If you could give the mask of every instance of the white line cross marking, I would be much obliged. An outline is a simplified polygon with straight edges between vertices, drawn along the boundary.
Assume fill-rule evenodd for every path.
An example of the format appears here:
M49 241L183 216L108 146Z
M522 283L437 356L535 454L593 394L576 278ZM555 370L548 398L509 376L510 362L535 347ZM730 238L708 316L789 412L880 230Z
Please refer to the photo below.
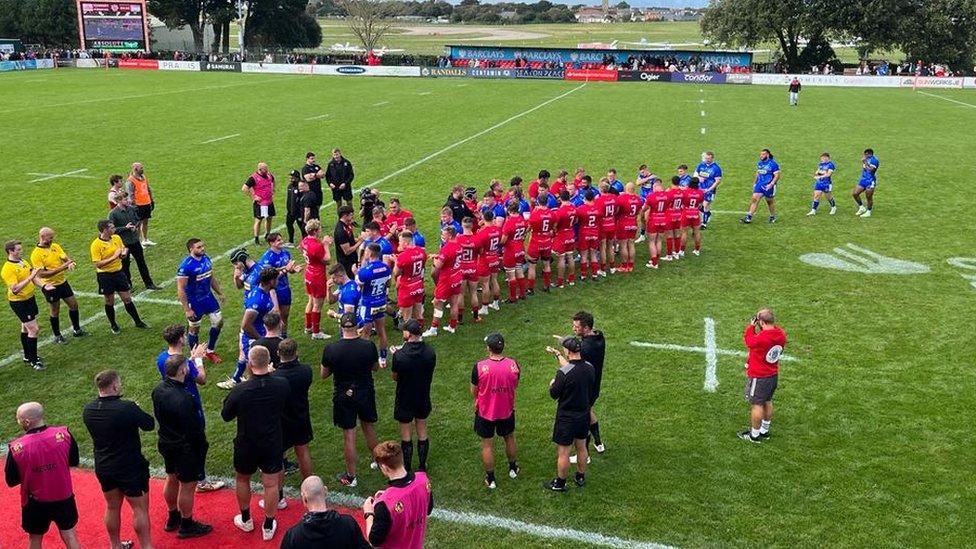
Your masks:
M31 172L27 172L27 175L41 176L29 181L31 183L45 181L60 178L81 178L92 179L96 177L83 174L89 170L87 169L80 169L58 174Z
M971 108L976 108L976 104L972 104L935 94L922 91L917 91L917 93L928 96L937 98Z
M234 134L233 134L208 140L202 142L199 144L207 144L216 142L237 137L238 137L242 134L236 133Z

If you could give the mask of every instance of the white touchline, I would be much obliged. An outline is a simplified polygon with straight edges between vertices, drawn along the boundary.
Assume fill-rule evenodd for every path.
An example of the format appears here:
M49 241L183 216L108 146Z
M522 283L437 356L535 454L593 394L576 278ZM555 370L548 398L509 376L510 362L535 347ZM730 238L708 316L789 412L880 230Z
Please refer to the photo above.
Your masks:
M976 104L972 104L939 95L927 92L922 91L918 91L917 93L928 96L937 98L954 103L972 108L976 108Z
M423 96L428 95L429 95L433 92L427 91L423 92L421 92L417 94Z
M371 105L375 107L379 106L381 106L391 103L388 101L382 101Z
M305 120L308 121L322 119L327 117L331 115L327 114L320 114L322 115L318 115L306 118Z
M585 82L576 88L543 102L536 106L515 115L473 135L451 144L427 156L366 185L366 187L373 187L421 165L434 158L465 143L477 138L571 94L586 86ZM228 257L234 250L248 245L253 240L249 239L241 244L227 250L221 254L211 258L212 262ZM1 360L0 367L7 365L22 357L22 353L16 352ZM85 326L105 316L105 312L99 312L81 321L80 325ZM53 335L38 341L38 347L44 347L54 342ZM176 280L175 276L159 284L160 288L173 284ZM133 295L134 299L152 291L147 290ZM285 224L274 227L274 231L284 230ZM334 201L320 207L326 208L335 204ZM120 299L116 304L116 308L123 306Z
M165 299L146 297L140 294L133 296L133 301L177 306L183 306L178 300L170 299ZM102 295L94 292L87 292L75 291L74 294L79 297L96 298L102 298Z
M27 172L27 175L42 176L29 181L29 183L39 182L59 178L85 178L92 179L96 177L88 175L83 175L83 173L88 171L88 169L80 169L59 174L55 174L34 172Z
M238 137L242 134L237 133L204 141L199 144L207 144L216 142L237 137Z
M703 388L706 392L715 392L719 383L716 372L717 360L717 349L714 319L707 317L704 320L704 330L705 352L706 365L704 385Z

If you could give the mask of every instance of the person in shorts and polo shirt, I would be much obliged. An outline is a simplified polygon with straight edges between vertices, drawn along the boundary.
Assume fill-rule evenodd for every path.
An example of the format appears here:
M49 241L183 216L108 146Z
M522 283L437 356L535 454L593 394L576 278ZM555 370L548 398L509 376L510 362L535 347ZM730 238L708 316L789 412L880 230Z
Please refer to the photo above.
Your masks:
M114 370L105 370L95 375L95 383L99 397L84 406L83 420L91 436L95 463L95 473L106 501L105 522L111 547L120 547L121 508L123 499L128 502L133 515L133 527L139 539L139 547L152 547L148 497L149 485L149 463L143 455L139 430L150 431L156 426L153 417L142 410L135 402L121 399L122 383L119 374Z
M570 449L575 446L577 453L577 470L574 481L579 488L585 486L585 474L588 458L587 439L590 428L590 412L595 398L595 372L593 366L581 357L582 344L580 338L568 337L561 340L562 351L549 346L545 349L559 361L559 368L549 386L550 397L557 401L557 406L552 439L557 446L557 476L550 482L542 484L545 489L557 492L565 492L568 473L570 465Z
M59 312L62 299L68 307L74 337L82 337L88 335L80 326L80 316L77 300L70 285L66 279L66 271L74 269L76 265L75 261L69 257L60 245L54 242L55 233L52 228L44 227L39 230L38 244L32 252L30 258L30 263L40 270L37 280L46 301L50 307L50 324L57 343L62 344L67 342L60 330Z
M379 370L379 354L374 342L359 337L356 313L347 313L340 315L341 339L326 346L323 350L321 365L321 376L324 380L332 375L334 384L333 403L333 424L343 430L344 455L346 471L338 474L336 478L345 486L353 487L357 486L356 467L357 458L356 443L356 424L358 418L370 453L378 443L374 425L378 419L375 400L373 372ZM375 462L371 462L371 468L376 469Z
M486 471L484 483L488 489L496 489L496 482L494 470L494 438L496 434L504 439L510 478L516 479L520 471L517 461L517 448L514 436L515 426L515 403L516 391L520 378L520 367L516 361L503 355L505 344L504 338L499 332L489 333L485 340L488 357L478 362L472 370L470 391L475 399L474 431L481 439L481 456Z
M418 457L419 459L418 470L425 472L429 450L429 440L427 430L427 419L432 409L430 390L433 375L436 364L436 354L434 349L422 341L423 327L418 320L412 318L403 323L403 333L404 343L401 347L392 349L392 376L396 384L396 393L394 407L394 418L400 423L401 445L406 470L412 470L413 443L412 438L412 424L416 424Z
M757 444L768 438L773 410L772 398L777 387L779 363L787 340L785 332L775 324L775 318L771 309L760 309L745 328L743 339L749 350L748 360L746 366L746 380L745 397L751 407L751 421L750 428L738 433L739 438Z
M35 370L45 370L43 362L37 355L39 326L37 322L38 310L35 295L35 282L42 269L33 269L30 264L22 258L23 248L21 242L16 240L10 240L5 243L5 250L7 258L0 272L0 276L7 288L6 296L11 308L21 323L21 340L23 352L23 360Z
M104 308L106 316L109 321L112 333L117 335L122 331L116 322L115 309L115 294L117 293L122 300L126 311L133 320L137 328L144 329L149 328L141 319L131 297L130 290L130 285L122 269L122 258L127 254L127 250L118 235L114 233L114 225L108 220L102 220L97 223L98 235L93 241L90 247L91 260L95 268L99 294L104 296L105 303Z

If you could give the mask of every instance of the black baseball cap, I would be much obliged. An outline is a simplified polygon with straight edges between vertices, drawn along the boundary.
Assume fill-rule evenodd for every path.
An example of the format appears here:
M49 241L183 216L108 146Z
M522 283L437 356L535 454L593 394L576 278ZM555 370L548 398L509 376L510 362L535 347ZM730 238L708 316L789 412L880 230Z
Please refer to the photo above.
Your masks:
M301 177L301 173L297 170L293 170L290 172L290 176L293 177Z
M415 319L410 319L403 325L402 330L407 332L414 336L420 336L423 332L423 328L419 321Z
M504 338L501 333L496 332L492 332L487 335L484 340L486 344L491 350L495 352L499 352L503 350L505 343Z
M573 336L569 336L562 339L561 344L563 348L570 352L576 353L580 352L581 348L581 341L577 338Z
M353 210L352 206L344 205L339 208L337 213L340 218L345 215L353 214Z
M340 320L340 328L353 328L358 326L357 318L355 313L350 312L346 312L341 315Z

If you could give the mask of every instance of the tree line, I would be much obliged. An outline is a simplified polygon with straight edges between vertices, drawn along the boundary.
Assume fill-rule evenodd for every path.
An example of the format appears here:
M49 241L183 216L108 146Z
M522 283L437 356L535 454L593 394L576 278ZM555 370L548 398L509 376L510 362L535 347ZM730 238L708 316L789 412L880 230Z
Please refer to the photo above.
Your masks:
M410 16L428 19L446 18L455 23L510 24L549 23L572 23L576 21L572 9L564 4L555 4L546 0L530 3L503 2L499 3L482 3L478 0L463 0L456 6L442 0L393 0L385 1L379 0L384 11L393 16ZM317 15L325 17L347 17L349 13L346 3L341 0L320 0L312 3Z

